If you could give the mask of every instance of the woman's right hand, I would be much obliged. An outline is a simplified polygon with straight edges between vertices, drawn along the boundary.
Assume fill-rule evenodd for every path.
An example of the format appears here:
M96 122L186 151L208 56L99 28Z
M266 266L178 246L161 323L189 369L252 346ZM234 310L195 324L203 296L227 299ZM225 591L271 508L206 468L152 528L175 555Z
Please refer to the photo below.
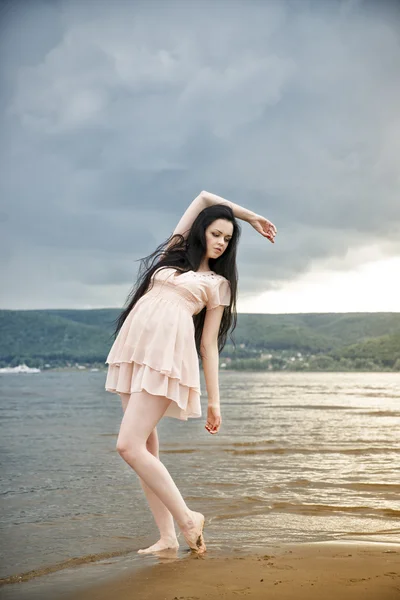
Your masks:
M207 431L212 434L218 433L222 422L220 407L214 406L208 406L207 415L207 419L205 427Z

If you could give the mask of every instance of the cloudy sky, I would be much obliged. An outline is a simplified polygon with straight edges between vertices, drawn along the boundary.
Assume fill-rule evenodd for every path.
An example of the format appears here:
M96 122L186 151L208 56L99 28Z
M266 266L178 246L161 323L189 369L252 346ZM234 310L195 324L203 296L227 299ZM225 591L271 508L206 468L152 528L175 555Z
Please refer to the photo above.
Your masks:
M0 3L0 225L1 283L0 309L122 307L135 278L139 261L170 235L185 209L203 188L272 219L279 230L274 246L243 221L239 255L239 312L274 312L399 311L400 231L400 10L398 2L319 0L242 0L186 1L4 0Z

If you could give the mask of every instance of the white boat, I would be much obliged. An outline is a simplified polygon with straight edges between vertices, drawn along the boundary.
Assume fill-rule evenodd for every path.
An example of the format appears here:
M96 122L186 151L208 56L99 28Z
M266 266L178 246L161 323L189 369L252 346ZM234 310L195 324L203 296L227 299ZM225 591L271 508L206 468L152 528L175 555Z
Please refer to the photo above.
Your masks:
M36 368L31 368L26 365L27 364L23 364L15 367L10 367L0 368L0 373L7 374L32 373L40 373L42 369Z

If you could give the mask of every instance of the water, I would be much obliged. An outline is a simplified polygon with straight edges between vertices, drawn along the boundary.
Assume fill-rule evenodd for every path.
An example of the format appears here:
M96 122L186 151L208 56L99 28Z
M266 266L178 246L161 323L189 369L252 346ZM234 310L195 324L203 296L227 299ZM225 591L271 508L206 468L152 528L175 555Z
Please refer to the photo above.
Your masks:
M205 513L207 521L206 538L209 552L249 552L277 543L348 539L400 542L400 483L398 479L400 418L400 375L395 373L279 373L220 372L220 383L223 424L219 434L212 436L204 429L205 417L184 422L166 418L159 423L160 455L190 507ZM114 450L122 414L119 396L104 391L105 372L76 372L0 375L0 422L2 475L1 491L2 507L0 533L2 539L1 578L33 572L25 577L36 582L54 570L62 582L61 569L97 563L113 565L117 559L126 568L150 563L155 558L138 556L136 550L157 540L157 532L136 475ZM206 415L205 383L202 373L203 411ZM179 557L187 553L182 536ZM8 598L16 585L6 585Z

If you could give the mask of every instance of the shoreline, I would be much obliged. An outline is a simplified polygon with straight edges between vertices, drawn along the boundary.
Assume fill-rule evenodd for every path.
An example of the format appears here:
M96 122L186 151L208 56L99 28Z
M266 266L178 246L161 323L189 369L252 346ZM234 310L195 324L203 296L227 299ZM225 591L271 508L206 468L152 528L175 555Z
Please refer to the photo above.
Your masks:
M270 597L276 600L287 600L292 598L298 600L348 600L394 600L400 598L400 544L374 542L338 541L312 542L266 546L268 553L259 552L243 556L218 556L213 552L200 556L190 552L182 559L164 558L156 565L144 567L130 574L124 574L76 593L65 596L65 600L172 600L192 600L206 598L210 600L248 598L259 600Z
M287 373L292 375L297 373L312 374L358 374L362 373L375 374L394 374L398 375L400 371L392 368L369 369L347 369L343 370L327 369L320 369L316 370L306 369L273 369L239 368L233 369L225 367L220 367L218 371L229 373L281 373ZM34 369L38 368L40 373L51 372L51 373L62 372L88 372L86 373L95 372L107 373L108 368L103 366L92 366L82 365L81 368L70 366L50 367L46 368L40 367L27 367ZM29 371L15 371L11 371L19 367L13 367L7 366L1 368L8 370L0 373L4 375L9 374L30 374ZM200 365L200 372L204 371Z
M266 545L248 553L222 553L217 549L212 549L200 556L181 546L178 551L171 550L149 555L142 555L143 564L138 565L136 551L132 552L132 563L128 552L121 561L102 560L37 577L30 582L2 586L2 598L27 600L33 597L49 600L56 597L62 600L200 600L204 598L208 600L235 600L239 597L261 600L268 598L275 600L389 600L400 599L400 543L336 539L324 541L288 543Z
M138 564L136 551L125 552L120 556L99 556L97 561L82 563L78 556L60 570L36 575L31 579L16 585L12 583L2 585L1 596L6 600L27 600L33 597L49 600L56 597L62 600L164 600L218 600L222 597L227 600L243 597L259 600L270 597L274 600L363 600L394 600L400 598L400 543L338 539L312 542L288 542L267 544L248 553L238 550L228 553L212 548L200 556L191 552L185 547L156 554L142 555Z

